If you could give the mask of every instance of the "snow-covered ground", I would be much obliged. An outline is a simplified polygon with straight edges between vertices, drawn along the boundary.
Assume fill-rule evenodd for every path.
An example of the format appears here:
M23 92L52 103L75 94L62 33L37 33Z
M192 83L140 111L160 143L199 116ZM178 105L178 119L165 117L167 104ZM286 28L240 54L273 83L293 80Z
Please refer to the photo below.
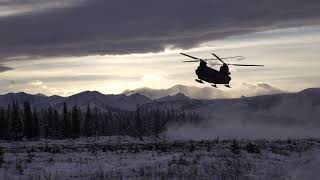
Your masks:
M15 179L19 180L46 179L52 180L57 179L298 179L317 179L320 174L320 140L314 139L286 140L238 140L237 143L241 154L236 154L232 140L208 140L204 141L172 140L150 138L146 138L142 141L128 137L100 137L98 138L85 138L62 140L48 140L47 145L45 140L35 141L10 142L0 141L0 146L3 152L2 161L0 156L0 180ZM251 149L247 147L251 143Z

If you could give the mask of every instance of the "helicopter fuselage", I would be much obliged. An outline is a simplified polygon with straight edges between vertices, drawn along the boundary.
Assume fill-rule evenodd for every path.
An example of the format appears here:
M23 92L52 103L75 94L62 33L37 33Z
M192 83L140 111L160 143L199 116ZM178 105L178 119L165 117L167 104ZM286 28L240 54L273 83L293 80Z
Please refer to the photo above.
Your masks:
M231 73L228 73L222 72L206 66L199 66L196 70L195 72L200 80L207 81L205 82L216 84L229 84L230 80L231 82L231 77L228 75Z

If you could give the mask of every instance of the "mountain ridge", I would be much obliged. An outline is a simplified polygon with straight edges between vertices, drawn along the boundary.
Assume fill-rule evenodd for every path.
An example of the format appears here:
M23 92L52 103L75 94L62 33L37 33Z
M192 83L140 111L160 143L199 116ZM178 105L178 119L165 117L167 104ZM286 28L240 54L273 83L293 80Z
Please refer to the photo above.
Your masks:
M207 99L205 100L193 99L181 93L156 99L152 99L140 94L135 94L127 95L123 94L115 95L106 95L96 91L85 91L68 97L54 96L40 96L23 93L9 93L4 95L0 95L0 106L5 107L15 101L21 105L27 100L31 105L37 108L41 108L50 106L61 111L65 102L70 108L75 105L85 111L88 105L103 111L131 111L136 109L139 104L143 108L148 108L173 109L186 112L195 112L214 123L218 122L220 123L232 120L238 120L239 122L262 123L277 123L308 124L312 124L320 127L320 121L318 120L320 116L320 88L309 88L296 93L283 93L268 95L263 95L251 97L246 97L223 99Z
M4 94L0 95L0 105L3 104L3 100L8 99L19 101L23 101L24 100L28 101L36 99L59 99L63 101L73 99L77 99L81 98L82 102L85 97L91 99L94 97L103 98L107 97L108 98L116 98L118 101L125 98L142 99L145 101L156 101L169 100L173 98L174 100L181 99L181 100L188 99L195 99L182 92L178 92L172 95L168 95L154 99L148 97L142 94L137 92L133 93L133 92L129 93L126 91L128 93L114 94L104 94L98 91L84 91L79 93L78 93L65 97L57 95L46 96L46 95L39 93L35 94L31 94L23 92L19 92L15 93L11 92ZM228 98L222 99L224 98L214 99L197 99L200 100L207 101L214 100L212 101L221 100L241 99L246 98L253 98L283 95L288 94L305 94L316 93L320 95L320 88L309 88L296 92L284 92L273 94L269 94L253 96L244 96L232 98ZM188 87L181 85L177 85L173 87ZM159 90L164 90L163 88ZM9 102L12 103L13 101ZM150 89L152 88L147 88Z

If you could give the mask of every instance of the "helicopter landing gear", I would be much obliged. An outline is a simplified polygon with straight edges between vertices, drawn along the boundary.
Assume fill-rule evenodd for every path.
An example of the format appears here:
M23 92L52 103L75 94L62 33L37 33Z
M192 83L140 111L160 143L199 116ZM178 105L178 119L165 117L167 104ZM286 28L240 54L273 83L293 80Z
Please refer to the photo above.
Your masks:
M203 81L199 79L195 79L196 82L203 84L204 82Z
M230 88L231 88L229 84L226 84L225 87Z
M210 86L217 88L219 87L215 84L213 84Z

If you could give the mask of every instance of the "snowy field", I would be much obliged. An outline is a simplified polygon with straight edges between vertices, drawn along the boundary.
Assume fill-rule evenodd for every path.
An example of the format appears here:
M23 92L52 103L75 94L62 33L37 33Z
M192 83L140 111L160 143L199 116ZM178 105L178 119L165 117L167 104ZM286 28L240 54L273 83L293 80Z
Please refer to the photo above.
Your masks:
M263 140L220 140L193 141L183 140L178 141L152 138L146 138L142 141L128 137L102 137L98 138L85 138L62 140L46 140L34 141L12 142L0 141L0 180L18 179L25 180L88 179L200 179L233 179L237 180L244 179L300 179L317 179L320 174L320 140L315 139L285 140L273 141Z

